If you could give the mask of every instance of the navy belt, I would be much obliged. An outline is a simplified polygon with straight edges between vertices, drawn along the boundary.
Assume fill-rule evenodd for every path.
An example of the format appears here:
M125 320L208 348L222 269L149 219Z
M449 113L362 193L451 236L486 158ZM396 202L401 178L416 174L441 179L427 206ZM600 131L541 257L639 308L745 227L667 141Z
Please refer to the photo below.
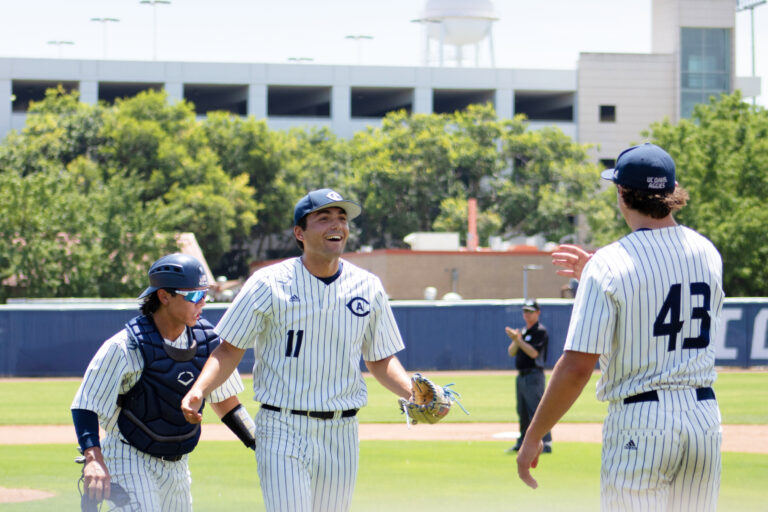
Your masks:
M541 371L541 368L536 367L534 368L527 368L518 370L519 374L519 375L524 376L532 373Z
M156 456L154 457L167 462L175 462L180 461L183 457L183 453L182 455L166 456Z
M289 410L290 413L296 415L305 416L318 419L333 419L338 413L334 411L315 411L293 410ZM356 415L359 409L352 409L340 411L340 417L352 417ZM261 404L261 407L267 410L278 412L282 412L281 408L266 404Z
M622 403L627 404L643 402L658 402L658 394L656 390L652 390L625 398ZM697 401L710 400L715 400L715 393L711 387L703 387L701 388L696 388Z

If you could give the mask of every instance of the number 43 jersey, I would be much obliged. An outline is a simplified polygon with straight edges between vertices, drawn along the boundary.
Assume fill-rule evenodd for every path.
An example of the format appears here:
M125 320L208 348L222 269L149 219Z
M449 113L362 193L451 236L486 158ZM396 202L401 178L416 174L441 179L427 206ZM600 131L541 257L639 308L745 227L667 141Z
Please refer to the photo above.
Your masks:
M215 329L222 339L241 349L253 347L255 360L253 372L254 398L259 402L283 408L316 411L334 411L360 408L367 403L367 390L361 373L360 360L379 361L405 348L379 277L342 259L340 273L334 280L322 280L308 272L299 258L293 258L258 270L250 277Z
M666 228L636 231L596 252L584 267L577 291L564 350L599 354L602 374L597 386L597 399L614 401L647 391L665 389L671 390L710 386L716 378L713 340L719 328L724 295L722 284L722 260L718 251L709 240L687 227L677 226Z

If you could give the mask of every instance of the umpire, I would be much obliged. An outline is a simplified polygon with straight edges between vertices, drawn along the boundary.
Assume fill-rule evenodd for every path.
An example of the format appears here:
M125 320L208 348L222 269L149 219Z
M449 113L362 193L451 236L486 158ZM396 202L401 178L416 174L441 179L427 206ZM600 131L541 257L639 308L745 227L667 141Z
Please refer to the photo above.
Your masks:
M526 326L522 329L513 329L509 326L505 327L506 334L512 341L508 347L508 353L510 357L515 357L515 364L518 374L516 381L516 395L520 434L515 445L507 450L508 454L519 450L531 421L545 391L545 376L543 371L548 345L548 334L546 328L539 323L540 308L536 300L526 300L523 306L523 316ZM552 453L551 433L547 433L543 439L543 453Z

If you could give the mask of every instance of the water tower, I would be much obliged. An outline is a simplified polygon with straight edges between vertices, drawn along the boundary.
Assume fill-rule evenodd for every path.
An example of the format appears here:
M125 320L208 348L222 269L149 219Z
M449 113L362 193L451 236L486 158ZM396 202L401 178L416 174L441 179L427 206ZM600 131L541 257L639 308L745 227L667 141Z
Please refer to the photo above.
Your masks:
M439 66L443 66L447 60L452 60L446 56L446 46L453 47L456 66L463 67L464 47L471 44L474 48L474 55L475 67L479 66L480 60L480 46L482 41L487 38L491 67L495 67L495 61L492 37L492 23L498 19L493 4L490 0L427 0L420 18L413 21L421 23L424 28L425 40L423 62L428 66L432 60L431 56L432 50L430 42L437 41L437 61Z

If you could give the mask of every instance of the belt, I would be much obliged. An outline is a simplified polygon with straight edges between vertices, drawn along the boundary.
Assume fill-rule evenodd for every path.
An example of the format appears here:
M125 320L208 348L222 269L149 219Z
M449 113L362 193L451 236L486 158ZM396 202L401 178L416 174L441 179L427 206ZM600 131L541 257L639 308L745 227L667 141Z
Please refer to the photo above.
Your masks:
M155 456L155 458L157 458L163 461L168 462L175 462L180 461L183 457L183 453L182 455L164 456Z
M537 367L533 368L527 368L518 370L519 374L519 375L524 376L532 373L541 371L541 369Z
M355 416L359 409L348 409L350 410L336 411L316 411L294 410L289 410L290 413L296 415L305 416L318 419L332 419L338 416L342 418ZM272 411L280 412L284 409L266 404L261 404L261 408Z
M658 393L656 390L652 390L625 398L623 401L624 404L628 404L642 402L658 402ZM710 387L705 387L701 388L696 388L697 401L709 400L713 400L716 398L713 389Z

